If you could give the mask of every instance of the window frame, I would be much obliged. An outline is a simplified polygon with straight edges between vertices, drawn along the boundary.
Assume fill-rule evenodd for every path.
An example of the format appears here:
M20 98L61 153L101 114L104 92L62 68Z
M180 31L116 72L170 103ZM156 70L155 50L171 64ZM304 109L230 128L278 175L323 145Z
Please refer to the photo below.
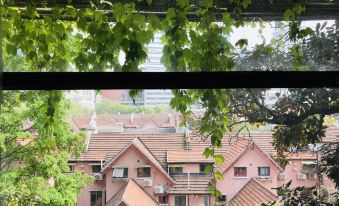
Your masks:
M258 176L265 177L267 177L271 175L270 171L270 167L268 166L260 166L262 167L258 167ZM261 169L267 169L268 173L262 174L261 173Z
M174 198L174 206L183 206L187 206L187 196L185 195L175 195ZM180 205L181 202L179 202L179 205L176 204L176 198L181 198L179 197L184 197L185 201L185 204L184 205Z
M90 206L99 206L103 206L103 191L90 191ZM94 201L93 203L92 197L92 193L95 193L96 199L95 203ZM98 200L99 198L97 197L101 197L101 200L100 205L98 205ZM100 194L102 195L97 195Z
M234 167L234 177L247 177L247 167ZM241 172L238 171L241 170L245 170Z
M227 195L223 195L225 194L221 195L221 197L218 197L217 202L218 203L226 203L227 201Z
M209 195L204 195L204 206L210 206L210 198L209 198ZM206 198L207 198L207 202L206 202ZM207 204L206 204L207 203Z
M101 165L99 164L93 164L91 165L92 173L100 173L102 168L101 169ZM100 167L100 170L98 171L94 171L95 166L96 167Z
M168 168L169 171L169 175L183 174L183 166L169 166L169 170ZM180 168L181 170L181 172L176 172L172 173L171 170L173 168L175 169Z
M149 166L143 166L141 167L137 167L137 178L147 178L151 177L151 167ZM142 170L140 169L148 169L149 171L149 176L148 176L143 173L146 173ZM144 172L140 173L140 170Z
M206 167L211 166L213 166L213 163L200 163L199 165L199 169L200 173L209 173L205 171L206 169ZM202 166L204 169L205 170L202 170Z
M168 204L168 195L159 195L158 198L158 203L161 204Z
M128 178L128 167L113 167L112 174L112 178L115 179ZM115 168L116 169L123 169L123 176L121 177L115 177L113 176Z

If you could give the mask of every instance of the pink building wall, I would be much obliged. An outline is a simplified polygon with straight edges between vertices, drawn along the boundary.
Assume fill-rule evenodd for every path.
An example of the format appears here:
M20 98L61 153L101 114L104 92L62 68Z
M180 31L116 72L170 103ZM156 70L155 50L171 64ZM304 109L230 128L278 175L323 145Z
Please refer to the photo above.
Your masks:
M270 188L277 186L277 174L279 173L279 169L263 154L256 149L249 148L233 165L231 165L229 169L224 172L224 179L217 183L217 189L222 192L223 195L227 195L227 200L229 200L249 181L251 177L258 177L258 167L270 167L270 172L271 180L259 180L262 185L274 192L276 192ZM247 167L247 177L234 177L234 167Z
M112 177L113 169L112 167L117 166L128 166L128 178L135 178L137 182L142 186L144 178L137 178L137 168L143 165L151 165L151 178L153 182L152 186L143 187L145 190L157 200L154 193L154 187L156 186L169 184L170 182L166 176L147 159L144 156L144 155L132 146L126 150L124 154L118 158L105 174L106 176L106 201L110 200L114 195L122 186L126 182L118 181L112 181Z
M91 184L84 188L80 190L80 194L79 198L77 202L77 206L83 206L90 205L90 192L93 191L102 191L103 193L102 202L104 206L105 200L105 182L104 180L100 180L98 181L93 181ZM74 165L74 170L81 171L89 175L93 174L92 173L92 165L91 165L87 162L79 162Z
M304 160L290 160L290 164L286 165L285 170L284 172L287 174L287 178L284 180L282 180L278 181L278 185L276 186L280 186L287 183L291 180L292 180L291 187L294 188L300 186L311 187L317 184L318 180L319 179L309 179L301 180L297 179L297 174L302 172L303 166L302 161Z

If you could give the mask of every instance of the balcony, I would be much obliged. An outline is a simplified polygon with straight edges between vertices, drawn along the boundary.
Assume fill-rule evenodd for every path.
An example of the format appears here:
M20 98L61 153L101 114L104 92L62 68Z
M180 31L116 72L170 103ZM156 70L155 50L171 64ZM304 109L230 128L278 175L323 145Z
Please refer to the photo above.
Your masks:
M176 178L185 178L192 177L190 178L195 177L211 177L211 174L209 173L174 173L169 175L175 179Z

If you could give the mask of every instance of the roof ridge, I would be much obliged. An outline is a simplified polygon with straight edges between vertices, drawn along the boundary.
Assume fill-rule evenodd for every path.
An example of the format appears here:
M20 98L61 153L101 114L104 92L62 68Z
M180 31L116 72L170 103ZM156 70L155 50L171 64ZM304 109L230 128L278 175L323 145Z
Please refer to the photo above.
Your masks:
M247 182L237 193L237 194L232 197L229 201L230 205L234 205L232 203L233 200L234 202L235 198L239 198L241 192L244 191L245 191L246 188L249 187L252 182L255 184L256 184L260 187L258 189L262 192L266 192L270 195L274 196L276 198L278 197L272 192L264 186L253 177L251 178L250 178ZM253 196L258 197L258 193ZM250 200L247 197L248 196L244 196L247 198L246 199ZM264 199L266 198L264 197L263 197Z

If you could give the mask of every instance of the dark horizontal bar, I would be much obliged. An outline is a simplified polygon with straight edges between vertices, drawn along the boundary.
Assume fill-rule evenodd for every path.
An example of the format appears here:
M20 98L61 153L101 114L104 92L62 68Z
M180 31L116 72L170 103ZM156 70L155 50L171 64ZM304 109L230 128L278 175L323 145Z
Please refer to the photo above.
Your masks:
M183 73L179 72L120 72L60 72L3 72L3 90L72 90L95 89L198 89L221 88L306 88L329 87L339 87L339 71L317 72L276 72L243 71L239 72L187 72Z

